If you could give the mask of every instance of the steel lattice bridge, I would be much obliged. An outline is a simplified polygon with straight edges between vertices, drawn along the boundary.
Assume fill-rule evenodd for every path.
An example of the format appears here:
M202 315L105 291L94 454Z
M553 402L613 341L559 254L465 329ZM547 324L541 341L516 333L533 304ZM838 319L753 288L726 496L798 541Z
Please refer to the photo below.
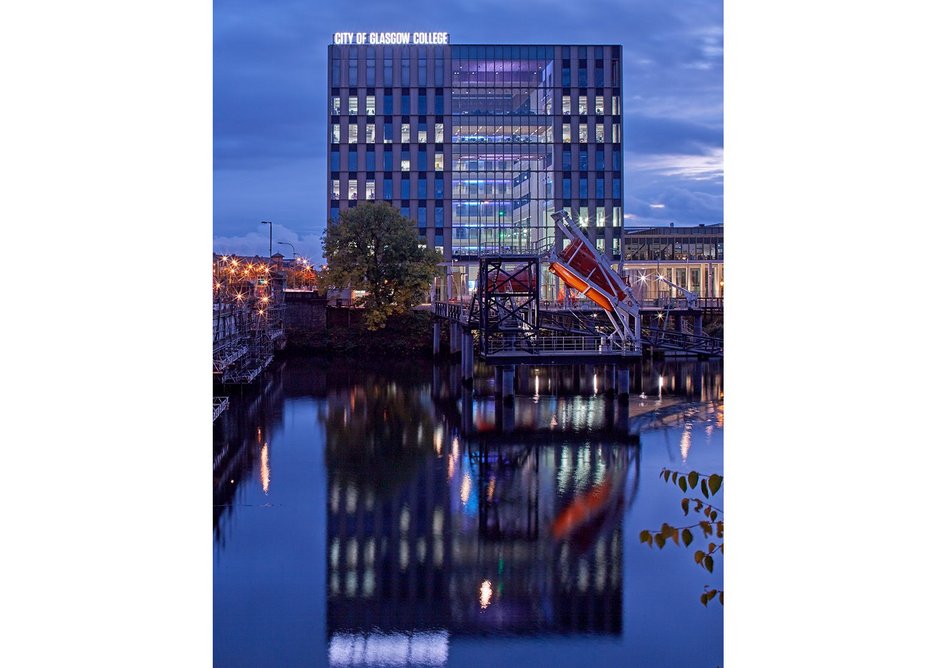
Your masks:
M517 364L569 364L582 363L621 364L641 358L647 350L668 351L705 357L722 356L722 341L702 333L703 310L714 306L700 301L697 295L659 276L654 279L668 285L679 296L653 300L642 300L636 295L628 281L614 271L603 253L598 251L564 210L552 214L557 226L569 243L560 251L558 242L542 253L485 255L479 258L478 284L469 302L435 302L432 310L437 319L434 326L434 352L439 353L440 324L447 321L450 326L450 352L462 352L463 380L470 380L475 336L477 331L479 358L498 367ZM589 307L575 308L541 301L539 279L542 262L547 262L549 271L589 300ZM675 327L670 330L664 329L664 323L673 321ZM642 327L642 314L647 325Z

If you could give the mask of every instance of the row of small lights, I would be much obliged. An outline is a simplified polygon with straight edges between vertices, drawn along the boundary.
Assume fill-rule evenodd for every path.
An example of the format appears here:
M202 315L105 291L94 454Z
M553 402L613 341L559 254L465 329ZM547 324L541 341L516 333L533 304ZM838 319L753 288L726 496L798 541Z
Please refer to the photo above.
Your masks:
M245 264L241 262L235 257L230 257L225 255L221 257L221 262L227 265L227 271L231 275L225 278L235 279L237 276L239 264L243 267L242 271L243 277L249 278L253 276L264 275L269 275L271 267L267 264L249 262ZM259 300L262 306L257 311L258 315L265 316L264 306L269 303L269 295L264 294ZM240 303L243 299L245 295L242 291L238 290L233 297ZM215 291L221 291L223 284L219 280L215 280ZM257 285L267 290L268 283Z

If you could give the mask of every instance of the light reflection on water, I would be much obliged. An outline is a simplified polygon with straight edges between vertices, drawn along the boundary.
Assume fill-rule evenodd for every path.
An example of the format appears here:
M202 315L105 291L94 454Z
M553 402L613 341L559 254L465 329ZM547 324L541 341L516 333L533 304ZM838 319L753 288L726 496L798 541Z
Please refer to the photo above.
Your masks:
M292 359L266 376L263 392L244 392L215 426L215 665L261 665L249 659L275 635L280 659L265 658L268 665L320 665L298 657L320 656L329 665L469 665L472 654L495 639L538 640L537 646L523 650L528 658L543 650L567 666L587 659L575 638L593 638L595 658L620 661L638 653L640 642L628 642L626 619L650 617L644 604L628 608L629 553L640 529L658 526L672 498L641 507L642 494L656 498L659 467L688 465L717 435L721 473L722 382L719 364L652 365L632 379L632 400L625 404L606 394L613 375L603 368L541 368L518 374L518 396L507 404L494 394L494 380L481 368L473 392L464 390L447 367L359 370L349 366ZM638 578L665 577L673 555L662 553ZM707 629L719 632L712 665L721 662L721 610L710 610ZM686 619L699 614L698 594L689 589L688 604L670 603ZM669 429L678 443L676 464L672 461ZM270 497L266 516L257 512L264 496ZM486 655L488 666L506 665L495 655ZM640 398L646 386L656 396ZM639 552L633 562L649 559Z

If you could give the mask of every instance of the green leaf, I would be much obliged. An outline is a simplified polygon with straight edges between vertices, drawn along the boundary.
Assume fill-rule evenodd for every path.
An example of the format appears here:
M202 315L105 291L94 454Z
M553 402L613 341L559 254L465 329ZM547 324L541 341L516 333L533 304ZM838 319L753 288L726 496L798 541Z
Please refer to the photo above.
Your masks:
M705 568L711 573L713 572L713 566L714 562L712 556L706 555L703 560Z
M692 532L688 529L683 529L682 534L682 538L685 546L689 546L693 539Z
M713 495L720 489L723 479L722 477L717 474L711 474L708 481L710 490Z
M680 487L682 491L686 492L687 490L687 480L685 476L680 476L679 481L679 487Z
M697 550L694 554L694 559L696 564L701 564L702 561L705 556L704 552L700 550Z
M699 474L695 471L691 471L688 476L688 481L691 488L695 488L697 483L699 479Z
M708 498L709 497L709 493L707 484L705 480L700 482L700 488L703 493L704 497Z
M651 539L651 535L649 531L650 530L644 530L640 532L640 539L641 543L648 542L650 543Z
M687 498L683 498L681 502L681 506L686 517L687 514L688 516L689 504L689 499Z

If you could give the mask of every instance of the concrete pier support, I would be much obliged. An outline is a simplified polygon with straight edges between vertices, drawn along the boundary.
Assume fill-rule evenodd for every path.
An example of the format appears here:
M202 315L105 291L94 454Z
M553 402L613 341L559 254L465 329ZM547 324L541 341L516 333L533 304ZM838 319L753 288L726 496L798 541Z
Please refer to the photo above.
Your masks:
M603 369L602 382L602 392L607 395L615 393L615 387L616 379L615 375L617 367L609 365L605 365Z
M617 395L620 400L627 400L629 396L630 392L631 375L629 367L619 367L616 371L616 391Z
M504 400L512 401L515 393L514 389L515 369L515 365L509 365L501 368L501 394Z
M529 365L517 365L516 369L517 379L518 393L522 395L530 394L530 386L531 382L530 379L532 375L531 371L532 367Z
M460 334L461 327L460 323L452 321L450 324L449 338L450 346L450 354L455 354L461 350L461 338Z
M473 382L474 370L474 356L473 337L470 329L466 327L462 331L461 378L463 384L470 384Z
M440 353L441 329L441 324L438 319L434 319L433 324L433 356L438 357Z

